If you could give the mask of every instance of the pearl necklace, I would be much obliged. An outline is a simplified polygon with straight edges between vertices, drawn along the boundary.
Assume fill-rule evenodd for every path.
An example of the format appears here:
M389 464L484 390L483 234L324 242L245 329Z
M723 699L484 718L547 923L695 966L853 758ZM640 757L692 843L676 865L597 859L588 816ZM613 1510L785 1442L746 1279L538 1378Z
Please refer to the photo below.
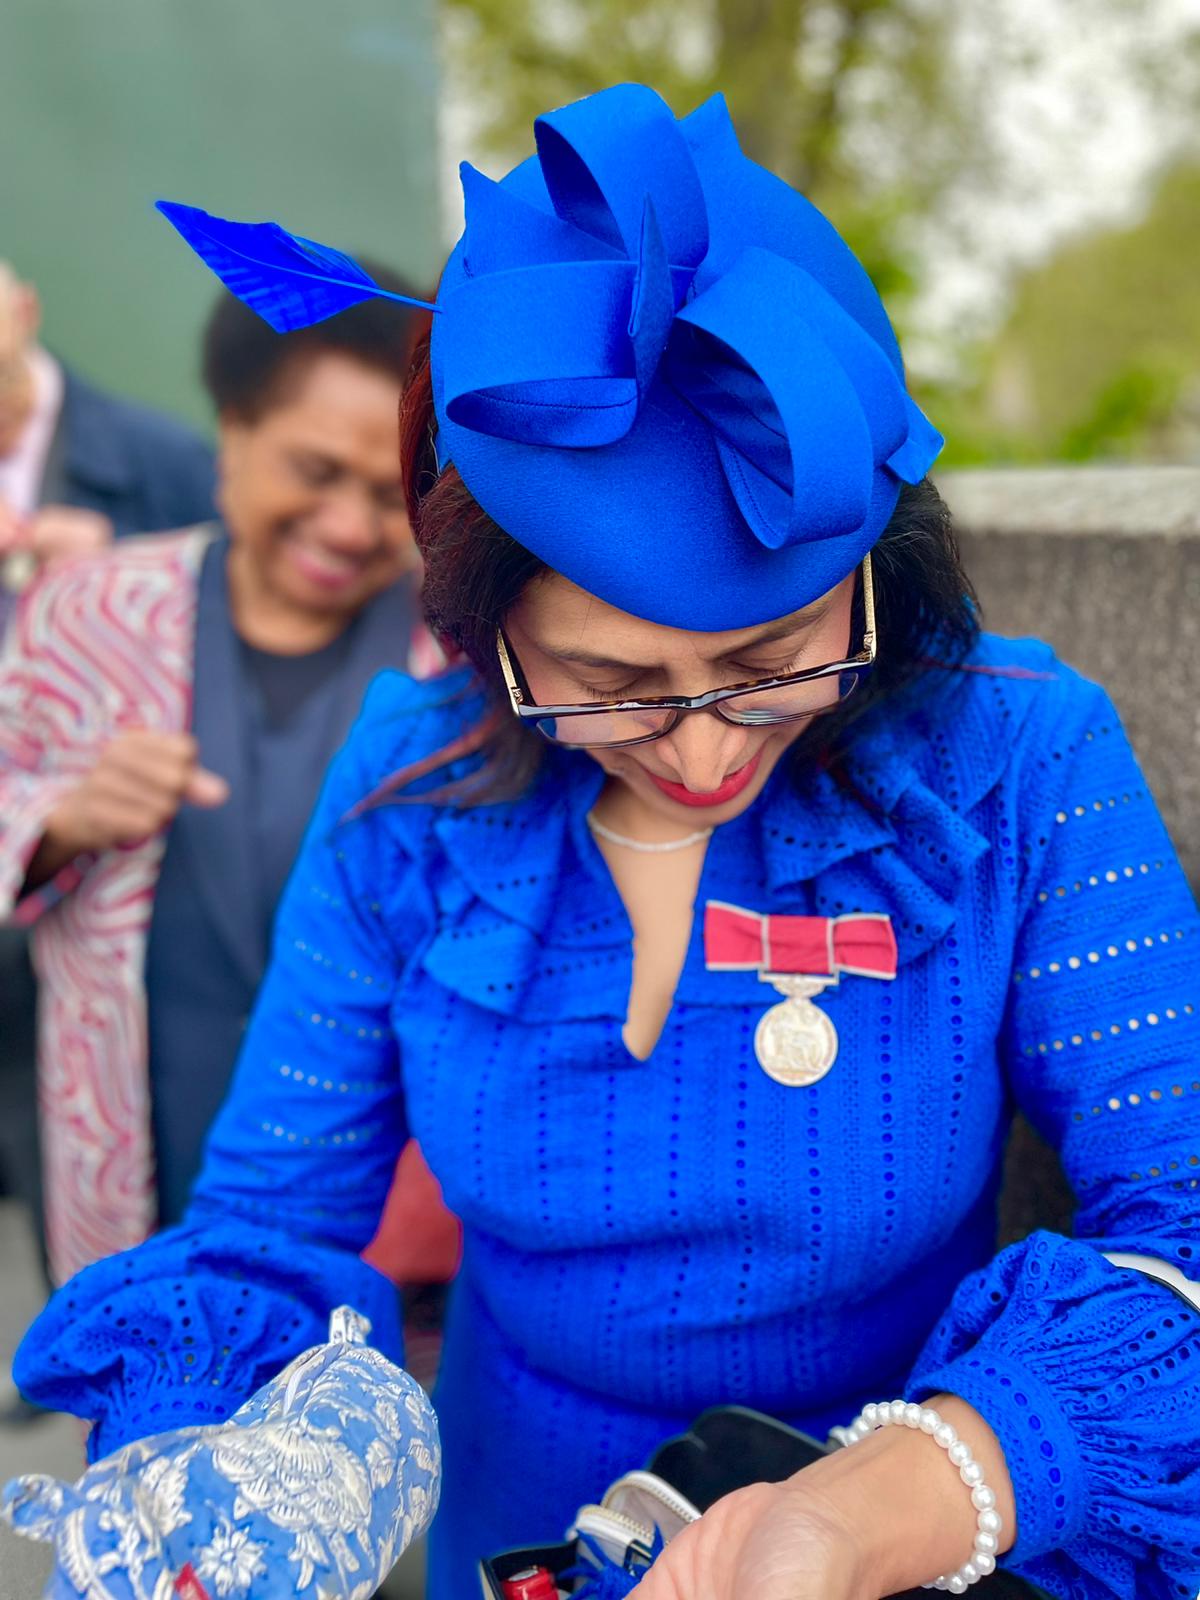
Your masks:
M596 818L594 812L589 811L586 816L587 824L593 833L611 843L641 853L668 853L690 847L707 839L715 831L711 826L674 840L663 842L647 842L636 840L618 833L608 828Z

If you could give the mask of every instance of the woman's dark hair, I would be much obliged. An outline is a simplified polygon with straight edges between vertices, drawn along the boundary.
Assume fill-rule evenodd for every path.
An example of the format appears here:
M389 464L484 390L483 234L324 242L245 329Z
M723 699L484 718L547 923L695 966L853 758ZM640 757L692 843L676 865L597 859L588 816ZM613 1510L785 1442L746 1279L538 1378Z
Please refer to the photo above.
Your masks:
M287 398L304 367L320 354L338 352L404 382L412 366L415 348L428 331L428 312L383 299L366 300L312 326L280 334L234 296L222 291L209 316L202 339L202 379L216 412L253 422ZM390 292L411 295L418 293L398 274L365 258L358 259L379 285Z
M435 450L435 423L427 343L418 350L401 413L401 453L412 527L425 564L423 604L430 628L469 660L493 710L472 736L455 742L454 755L481 748L487 759L478 777L436 792L436 798L463 804L514 798L529 785L547 748L544 739L511 716L494 644L498 627L529 582L548 570L545 564L500 528L476 502L452 464L439 473ZM971 586L962 569L949 511L930 480L903 486L894 514L872 552L879 648L875 667L843 709L816 720L792 748L800 762L836 764L848 728L868 710L930 672L958 665L969 651L979 631L978 610ZM399 773L384 787L391 794L418 775L415 769ZM422 775L436 766L431 760L420 763Z

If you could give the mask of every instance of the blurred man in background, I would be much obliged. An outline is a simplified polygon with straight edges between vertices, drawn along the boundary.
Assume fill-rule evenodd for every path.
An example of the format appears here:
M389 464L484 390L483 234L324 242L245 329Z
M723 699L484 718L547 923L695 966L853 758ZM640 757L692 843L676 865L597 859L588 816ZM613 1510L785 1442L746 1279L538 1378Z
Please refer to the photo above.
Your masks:
M39 342L40 306L35 286L20 281L10 265L0 259L0 551L10 591L36 565L60 555L89 552L108 543L114 536L178 528L206 520L213 512L213 463L211 449L197 433L173 418L96 389L54 358Z
M31 923L40 990L39 1071L45 1165L45 1217L51 1275L58 1282L94 1258L125 1247L180 1216L210 1122L223 1096L266 957L272 915L328 761L345 735L369 679L384 666L406 666L413 644L417 566L398 466L397 411L419 315L391 302L371 301L305 331L279 336L232 298L222 299L205 333L205 381L219 418L219 522L170 535L123 540L107 552L55 565L24 595L0 669L0 909ZM374 269L381 284L407 292L385 269Z

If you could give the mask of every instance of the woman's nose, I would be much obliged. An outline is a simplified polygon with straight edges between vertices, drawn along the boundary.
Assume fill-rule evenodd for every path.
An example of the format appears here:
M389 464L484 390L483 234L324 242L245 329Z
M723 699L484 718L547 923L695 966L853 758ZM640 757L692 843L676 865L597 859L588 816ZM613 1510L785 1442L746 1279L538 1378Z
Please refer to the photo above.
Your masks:
M734 727L709 711L697 711L683 715L674 728L658 742L660 759L670 770L674 779L696 793L707 793L719 788L725 778L745 764L751 754L747 731Z
M321 508L321 521L323 532L332 545L349 553L365 552L374 548L380 540L380 520L378 510L372 497L360 487L347 485L327 496Z

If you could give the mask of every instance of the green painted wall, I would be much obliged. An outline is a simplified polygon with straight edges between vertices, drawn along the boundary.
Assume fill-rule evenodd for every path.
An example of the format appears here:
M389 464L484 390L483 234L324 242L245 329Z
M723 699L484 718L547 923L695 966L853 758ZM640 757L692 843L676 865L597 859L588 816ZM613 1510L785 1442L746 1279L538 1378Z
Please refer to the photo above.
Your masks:
M0 252L43 293L46 343L93 380L207 423L205 404L196 379L198 331L213 297L214 280L151 206L156 197L180 199L241 220L272 218L312 238L375 255L420 281L432 281L441 261L437 210L435 0L0 0Z

